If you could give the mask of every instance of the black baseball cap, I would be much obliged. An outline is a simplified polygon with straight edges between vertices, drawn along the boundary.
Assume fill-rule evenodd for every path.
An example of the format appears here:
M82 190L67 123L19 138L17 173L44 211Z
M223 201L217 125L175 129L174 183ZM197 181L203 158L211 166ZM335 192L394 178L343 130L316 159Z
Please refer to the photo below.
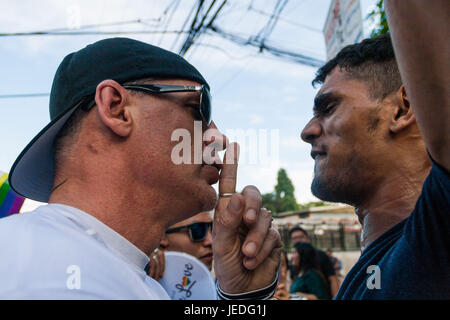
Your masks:
M51 90L49 108L51 122L35 136L18 157L10 170L9 179L10 187L18 194L37 201L48 202L54 180L54 146L55 138L74 111L81 107L87 100L92 101L98 84L104 80L111 79L121 84L130 81L149 78L168 78L192 80L209 87L206 81L196 68L179 55L155 46L139 41L127 38L110 38L93 43L78 51L70 54L65 57L56 72Z

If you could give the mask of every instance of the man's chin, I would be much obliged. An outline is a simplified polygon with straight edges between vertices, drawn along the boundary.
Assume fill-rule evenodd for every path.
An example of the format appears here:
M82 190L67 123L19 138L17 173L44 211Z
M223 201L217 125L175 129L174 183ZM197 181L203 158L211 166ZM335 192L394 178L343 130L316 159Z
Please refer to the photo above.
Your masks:
M323 201L333 202L338 203L345 203L350 205L354 205L357 203L356 199L358 199L356 190L349 184L343 183L343 180L333 179L322 179L319 177L314 177L311 186L311 191L314 196Z
M323 201L338 202L340 200L336 200L337 196L336 192L334 192L331 187L330 189L331 184L324 181L318 177L314 177L314 178L311 185L311 191L313 195Z

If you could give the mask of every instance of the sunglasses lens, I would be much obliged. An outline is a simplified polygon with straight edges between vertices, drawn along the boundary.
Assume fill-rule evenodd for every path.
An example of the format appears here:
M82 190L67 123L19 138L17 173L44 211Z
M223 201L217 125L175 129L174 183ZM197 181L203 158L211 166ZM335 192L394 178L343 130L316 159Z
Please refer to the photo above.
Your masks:
M208 126L210 125L211 121L211 96L208 89L205 87L202 88L201 97L201 107L200 111L203 118Z
M190 230L191 236L193 241L203 241L205 238L209 227L210 228L211 223L196 223L190 226Z

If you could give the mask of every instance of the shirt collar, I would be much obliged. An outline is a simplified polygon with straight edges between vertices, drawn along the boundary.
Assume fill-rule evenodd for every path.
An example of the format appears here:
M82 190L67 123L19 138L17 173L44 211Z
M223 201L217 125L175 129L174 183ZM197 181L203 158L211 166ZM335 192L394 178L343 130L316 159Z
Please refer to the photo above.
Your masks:
M149 257L132 243L115 231L91 215L79 209L67 205L52 203L47 205L61 214L68 218L82 228L86 233L102 243L112 250L118 253L122 258L142 271L145 269L149 261Z

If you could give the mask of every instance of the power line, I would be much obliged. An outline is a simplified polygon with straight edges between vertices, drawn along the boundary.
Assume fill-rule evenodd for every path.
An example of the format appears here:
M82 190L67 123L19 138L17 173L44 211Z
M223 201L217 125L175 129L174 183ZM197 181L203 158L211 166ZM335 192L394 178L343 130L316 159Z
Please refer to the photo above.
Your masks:
M289 51L284 49L281 49L261 43L259 40L252 37L248 39L243 38L234 34L228 33L222 30L216 26L212 26L208 29L224 38L240 45L245 46L250 45L259 48L261 53L265 50L274 55L278 57L290 59L292 61L303 64L315 67L319 67L323 65L324 61L298 53Z
M206 12L201 19L201 20L197 27L195 27L199 13L202 7L204 2L203 0L199 0L198 10L191 25L190 31L182 47L179 52L180 55L184 56L196 39L211 26L214 21L225 4L226 4L227 0L223 0L222 4L221 4L207 24L205 24L208 15L212 9L216 1L217 0L213 0Z
M109 26L115 26L131 24L140 24L149 25L153 27L159 26L157 24L153 25L146 23L149 21L153 21L160 22L162 17L160 17L156 19L136 19L124 21L104 23L100 24L83 25L75 29L67 28L59 28L47 30L32 32L26 32L4 33L0 33L0 36L17 36L40 35L45 35L49 34L52 35L55 33L60 33L66 35L64 32L76 32L72 30L88 29Z
M197 10L193 20L190 28L189 33L182 46L180 50L179 49L179 53L182 57L184 55L192 44L193 42L194 33L199 32L195 30L195 26L198 18L203 6L204 2L204 0L199 0ZM205 16L203 17L205 18L207 14L214 4L215 0L213 0L213 2L209 8ZM201 22L200 25L201 27Z
M192 21L189 31L189 33L186 38L179 51L180 56L184 56L191 45L192 45L194 36L198 31L195 27L196 23L203 6L204 2L204 0L199 0L197 10L193 20ZM213 1L206 13L203 17L202 22L199 23L200 27L213 5L216 0L213 0Z
M205 27L208 28L210 27L217 17L220 11L221 11L225 4L226 4L227 0L224 0L218 9L210 20L207 26Z
M0 95L0 99L4 99L21 98L26 98L39 97L43 97L48 96L51 94L49 93L31 93L27 94L16 94Z
M257 39L261 42L260 48L261 52L265 42L273 31L276 25L279 18L279 16L284 8L288 2L288 0L277 0L273 13L270 17L269 21L267 23L263 28L258 34L255 39ZM261 41L259 39L262 37Z
M279 17L278 19L292 25L303 28L307 29L314 32L321 33L322 35L322 31L316 28L306 25L298 23L283 17ZM253 7L249 7L249 11L250 10L265 16L270 16L273 15L262 10L257 9Z
M226 4L227 0L224 0L217 10L216 11L213 16L205 27L201 28L203 27L201 26L198 28L199 32L197 32L196 38L198 38L201 34L202 33L209 28L216 19L218 15L221 11L225 4ZM207 12L202 20L201 25L203 25L204 21L205 19L206 21L206 15L209 13ZM215 0L213 0L213 2L210 7L211 9L215 2ZM195 43L193 41L191 45ZM192 57L192 54L191 55Z
M195 6L193 6L184 23L181 29L181 30L185 31L184 30L191 16L195 9ZM173 51L174 47L178 41L179 38L181 34L182 33L178 34L170 49L170 51Z
M26 32L20 33L22 32L16 33L0 33L0 37L17 36L68 36L91 35L103 35L126 34L180 34L187 33L186 31L178 30L151 31L149 30L131 30L127 31L78 31L56 32Z
M290 60L294 62L316 67L322 66L324 62L300 53L294 52L268 45L265 42L270 35L279 19L281 20L280 15L289 0L277 0L274 10L264 28L259 32L257 36L246 39L240 36L226 32L212 24L228 0L224 0L215 12L209 22L205 23L216 1L217 0L213 0L205 14L200 19L200 12L202 11L204 0L199 0L196 14L193 20L189 31L184 30L185 26L189 20L196 6L193 7L184 24L181 30L140 30L118 31L75 31L65 28L56 29L44 31L15 33L0 33L0 36L27 36L50 35L75 35L130 34L134 33L143 34L177 34L177 40L181 34L187 33L188 36L179 54L185 54L195 41L201 34L210 30L216 35L242 46L251 46L259 48L259 52L267 51L276 57ZM155 21L168 27L170 21L179 4L179 0L173 0L158 19L152 19L150 21ZM136 19L134 20L82 26L78 29L87 29L96 27L107 26L121 25L133 23L138 23L147 24L143 21L149 21L150 19ZM0 99L41 97L48 96L50 93L31 93L29 94L18 94L0 95ZM199 43L198 45L210 47L221 51L232 59L237 59L227 53L227 51L216 46ZM174 8L168 21L161 22L162 18L166 16L172 7ZM255 9L250 5L248 10L263 12Z
M172 11L170 15L166 20L165 25L165 29L166 31L172 19L174 14L177 9L179 4L180 4L180 0L173 0L164 11L162 16L166 16L170 9L173 7ZM158 45L158 47L161 43L164 37L164 34L162 34L159 40Z
M193 46L210 48L213 49L217 50L221 52L229 58L233 60L244 60L257 55L258 54L249 54L242 56L235 56L231 54L221 47L217 46L217 45L202 43L194 43Z

